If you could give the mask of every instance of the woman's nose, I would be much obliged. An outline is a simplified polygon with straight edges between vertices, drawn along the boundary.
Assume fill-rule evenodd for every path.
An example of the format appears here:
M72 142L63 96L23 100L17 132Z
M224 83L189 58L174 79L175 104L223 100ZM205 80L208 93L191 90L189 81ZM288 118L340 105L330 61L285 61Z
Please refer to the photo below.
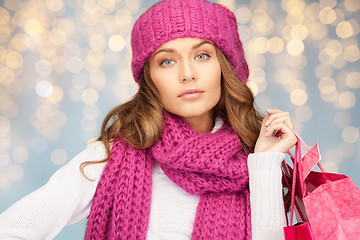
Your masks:
M194 64L190 61L183 61L181 65L181 67L179 77L179 81L181 82L196 81L198 78L196 71L196 68Z

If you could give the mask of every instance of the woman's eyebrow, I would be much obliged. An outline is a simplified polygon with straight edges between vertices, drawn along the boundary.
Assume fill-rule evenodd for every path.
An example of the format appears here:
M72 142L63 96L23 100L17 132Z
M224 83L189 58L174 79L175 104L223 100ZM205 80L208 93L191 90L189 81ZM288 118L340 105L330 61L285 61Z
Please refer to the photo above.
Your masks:
M213 45L213 43L207 40L205 40L193 46L192 49L194 49L198 48L203 45L205 44L209 44Z
M157 51L153 54L153 57L156 57L154 56L161 52L170 52L168 53L176 52L176 50L172 48L165 48L161 49ZM196 49L205 44L209 44L213 45L213 43L207 40L205 40L201 42L197 44L196 44L190 49L193 49L191 50Z
M169 52L170 53L175 52L175 49L171 48L163 48L165 49L161 49L157 51L153 54L153 57L156 57L154 56L161 52Z

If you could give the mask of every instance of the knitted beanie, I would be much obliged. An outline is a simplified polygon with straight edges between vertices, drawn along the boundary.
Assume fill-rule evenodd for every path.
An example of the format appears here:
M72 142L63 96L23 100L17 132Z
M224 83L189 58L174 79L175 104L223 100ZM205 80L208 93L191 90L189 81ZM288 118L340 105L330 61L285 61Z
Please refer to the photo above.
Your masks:
M247 82L249 72L238 32L236 19L233 13L223 6L219 4L211 3L204 0L165 0L156 4L143 14L139 18L134 25L131 37L132 55L132 70L135 81L139 84L141 79L144 65L154 51L164 43L177 38L191 37L196 38L207 39L213 42L224 54L232 66L234 71L243 83Z

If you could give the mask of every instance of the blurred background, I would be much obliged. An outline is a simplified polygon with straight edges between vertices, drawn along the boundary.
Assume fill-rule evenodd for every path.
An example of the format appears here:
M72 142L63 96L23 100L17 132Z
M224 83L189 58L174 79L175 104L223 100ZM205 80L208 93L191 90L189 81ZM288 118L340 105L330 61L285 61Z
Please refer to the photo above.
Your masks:
M150 6L157 1L145 0L0 0L0 213L24 196L45 184L51 175L85 148L88 140L98 136L102 120L111 108L131 98L137 89L130 70L131 51L130 46L130 35L134 21ZM240 37L243 42L250 69L250 78L248 85L256 96L256 103L263 113L270 107L275 107L291 113L297 130L309 145L319 142L323 165L327 171L347 174L360 188L360 143L359 139L360 119L360 60L359 42L360 0L322 0L318 1L292 0L240 0L219 0L218 2L230 8L237 17ZM86 222L84 221L65 228L56 239L82 239Z

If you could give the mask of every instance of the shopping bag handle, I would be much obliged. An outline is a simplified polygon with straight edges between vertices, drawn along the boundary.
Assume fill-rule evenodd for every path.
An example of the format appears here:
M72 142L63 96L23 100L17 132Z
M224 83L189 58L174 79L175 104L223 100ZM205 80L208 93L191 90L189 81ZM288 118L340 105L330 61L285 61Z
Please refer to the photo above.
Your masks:
M292 130L297 138L298 141L295 145L295 157L289 150L288 153L293 163L292 184L291 188L286 178L284 178L287 186L291 192L291 203L290 226L292 226L293 219L294 205L297 208L301 218L304 222L305 219L297 201L295 201L295 193L297 177L299 182L301 194L305 195L307 193L307 189L304 183L307 176L311 171L315 165L319 165L318 166L322 172L326 172L322 166L319 162L321 158L319 153L318 144L311 148L307 145L300 135L294 130ZM302 158L301 149L301 145L303 145L307 151L306 155ZM288 175L291 176L290 170L286 164L284 164L286 168Z
M318 145L317 143L311 148L307 145L300 135L294 130L292 130L300 143L299 146L295 146L301 148L301 144L304 146L307 151L306 155L303 158L299 157L299 165L300 163L299 170L301 167L301 171L303 171L303 174L300 174L300 177L301 181L305 181L306 178L315 165L317 165L321 171L321 172L325 172L324 168L322 166L319 161L321 160L320 152L319 151ZM287 153L291 156L292 155L290 151Z
M292 177L291 196L290 225L291 227L293 223L294 203L295 203L298 210L301 214L302 220L303 218L302 213L300 208L295 200L296 181L297 177L297 172L299 171L300 176L301 174L301 168L298 169L299 163L298 159L301 159L301 141L297 141L296 145L295 146L295 156L292 155L290 151L288 151L289 156L290 155L293 162L293 172ZM303 182L301 181L299 181L301 190L302 193L303 191ZM295 133L295 134L298 138L297 133Z
M283 177L286 185L291 193L291 211L290 209L291 216L290 225L288 224L290 226L292 226L293 219L294 203L297 210L298 208L298 213L300 214L300 218L301 218L303 222L305 219L300 207L297 201L293 200L295 199L295 187L291 187L287 178L286 178L284 174L283 173ZM289 178L291 177L291 174L287 164L286 165L285 158L283 161L285 169L282 171L287 171ZM292 183L296 182L296 176L297 175L293 176ZM287 221L288 223L288 218Z

